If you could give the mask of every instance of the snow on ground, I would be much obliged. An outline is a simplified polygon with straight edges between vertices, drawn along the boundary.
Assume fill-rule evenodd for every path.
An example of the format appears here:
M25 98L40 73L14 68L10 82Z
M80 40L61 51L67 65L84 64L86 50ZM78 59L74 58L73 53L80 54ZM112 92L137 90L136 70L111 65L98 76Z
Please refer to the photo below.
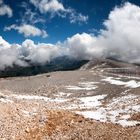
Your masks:
M140 114L140 106L138 103L140 99L140 97L135 95L125 95L120 97L114 98L107 103L108 104L103 104L104 98L108 96L106 95L98 95L86 97L72 98L72 102L71 99L58 98L54 99L42 96L37 96L21 95L17 95L11 94L13 95L5 95L5 98L3 94L3 98L0 99L0 102L5 103L14 103L14 101L15 99L20 102L22 100L28 101L33 100L39 102L39 101L50 102L56 103L56 106L53 107L56 109L66 109L73 111L86 117L86 118L90 118L101 121L102 122L110 122L114 123L119 124L125 127L126 126L133 126L139 124L140 124L140 122L139 121L127 120L132 117L131 116L131 115L139 112ZM30 114L26 111L23 111L24 114L28 116ZM52 108L51 105L50 108Z
M36 100L40 101L51 102L58 102L59 103L67 101L65 100L67 99L59 98L54 98L56 99L46 97L44 96L29 95L22 95L10 94L12 95L7 96L9 95L3 95L2 94L3 98L0 98L0 101L3 102L9 102L14 103L12 102L16 99L17 100L35 100L36 102Z
M137 126L135 125L140 124L140 122L138 121L132 121L122 120L118 120L120 121L116 122L124 127L131 126Z
M90 118L101 121L102 122L110 122L114 123L119 124L125 127L126 126L134 126L140 123L139 121L129 120L130 119L132 114L140 112L140 106L138 103L140 99L140 97L135 95L126 95L127 91L127 89L122 95L121 93L121 97L118 97L114 98L111 100L105 105L102 104L105 97L107 97L107 95L100 95L85 97L78 98L76 99L81 101L77 103L79 104L71 103L71 107L68 107L68 109L79 109L76 113L80 114L86 117L86 118ZM112 84L119 85L132 88L136 88L140 86L140 82L137 82L133 80L126 82L120 80L120 78L117 78L109 77L105 79L102 80L105 81L106 81ZM98 84L95 82L91 83L89 84ZM76 88L72 88L73 90L77 90ZM84 111L82 109L88 109ZM87 81L86 85L88 83ZM83 84L84 86L84 83Z
M72 85L66 86L66 89L71 90L93 90L97 88L97 85L94 85L99 83L97 82L80 82L79 81L78 86L70 86Z
M13 95L15 94L12 95L10 96L16 98L14 99L23 100L21 99L30 100L42 100L46 102L58 102L59 103L67 101L65 100L67 99L59 98L54 98L56 99L46 97L44 96L38 96L24 95Z
M0 98L0 102L7 103L13 103L13 101L9 99L5 98Z
M1 97L0 102L5 103L14 103L15 100L19 102L23 100L27 102L30 101L36 101L39 103L43 103L45 106L45 103L53 103L53 106L48 106L52 109L64 109L73 111L86 117L86 118L90 118L101 121L102 122L110 122L122 125L123 126L131 126L135 125L140 124L140 122L132 120L130 120L132 114L139 113L140 113L140 106L139 102L140 100L140 96L136 95L131 95L121 94L121 97L115 97L107 102L105 103L104 104L104 99L108 96L103 94L101 95L90 96L82 97L69 97L70 94L75 94L77 93L72 93L58 92L59 97L58 95L55 99L43 96L28 95L24 95L10 94L8 95L0 93ZM66 86L67 89L74 90L92 90L97 88L97 82L80 82L79 81L78 86ZM117 79L113 79L112 77L108 77L108 78L102 80L108 82L112 84L122 85L133 88L138 87L140 86L140 82L137 82L132 80L127 82L121 81ZM28 116L28 111L23 111L24 114Z
M87 89L86 87L86 89L82 87L76 86L66 86L67 89L72 90L89 90L89 88Z
M60 92L58 92L56 96L60 98L61 97L68 97L72 94L74 93L72 93Z
M120 80L114 79L112 78L114 77L108 77L104 79L101 80L104 81L105 81L111 84L123 86L132 88L136 88L140 87L140 82L136 82L135 80L131 80L126 82Z
M66 104L64 104L62 108L65 109L71 110L75 110L80 109L80 110L85 109L95 109L103 104L101 103L102 101L107 95L94 95L96 96L81 97L77 98L77 97L70 98L72 99L67 100Z
M101 121L102 122L110 122L122 125L123 127L130 126L134 126L138 124L140 124L140 121L127 120L132 117L131 116L132 114L140 112L140 105L138 104L139 98L138 96L130 95L126 95L121 97L115 98L111 101L105 106L101 107L102 106L98 106L97 105L96 110L86 111L78 111L77 113L82 115L86 117L86 118L90 118ZM98 101L99 103L99 100Z
M105 115L101 112L97 111L80 111L82 112L78 111L75 113L82 115L86 118L89 118L97 120L102 120L100 121L105 120L106 120L106 119Z
M14 95L14 94L10 96L19 100L24 100L22 99L27 100L43 100L47 102L48 100L49 102L49 98L47 97L42 96L38 96L32 95L33 96L29 95Z
M94 108L99 106L103 104L101 104L101 100L102 100L108 95L99 95L95 96L91 96L87 97L78 98L82 103L80 106L80 108L86 107L87 108Z

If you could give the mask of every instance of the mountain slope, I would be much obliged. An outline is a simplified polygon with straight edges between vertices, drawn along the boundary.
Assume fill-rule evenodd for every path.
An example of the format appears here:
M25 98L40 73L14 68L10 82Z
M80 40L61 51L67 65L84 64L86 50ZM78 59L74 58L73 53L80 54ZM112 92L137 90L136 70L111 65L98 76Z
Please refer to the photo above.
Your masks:
M129 63L116 60L112 59L94 59L90 61L86 64L84 65L79 69L84 70L97 69L108 72L113 73L129 74L130 74L134 75L132 74L140 75L140 66L136 64L133 64Z
M16 65L11 68L12 67L9 67L4 70L0 71L0 77L6 77L23 76L28 76L35 75L39 74L44 73L55 71L61 71L74 70L78 69L83 65L89 61L85 60L77 60L64 56L62 57L58 57L47 63L43 65L34 64L30 64L30 66L25 67L21 67Z

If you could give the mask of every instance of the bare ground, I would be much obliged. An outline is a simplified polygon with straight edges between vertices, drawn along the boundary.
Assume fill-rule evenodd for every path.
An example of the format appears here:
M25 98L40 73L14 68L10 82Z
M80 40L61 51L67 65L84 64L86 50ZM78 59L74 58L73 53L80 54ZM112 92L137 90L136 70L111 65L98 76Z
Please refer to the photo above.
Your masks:
M5 140L119 140L138 140L140 137L140 127L139 123L133 126L129 126L125 127L121 125L117 122L123 115L130 115L130 118L127 120L140 121L139 109L140 101L140 87L133 88L127 87L123 85L119 85L111 84L102 80L108 77L112 77L115 79L120 78L117 80L126 81L134 80L139 82L139 76L136 80L134 77L120 77L123 75L114 75L95 70L86 70L84 71L78 71L56 72L40 75L30 77L8 78L4 79L0 79L0 139ZM91 111L96 112L101 109L107 112L106 115L107 120L98 119L94 116L96 119L79 115L75 112L86 111ZM82 101L88 97L97 97L100 95L105 95L104 99L99 99L99 101L90 101L84 105ZM118 116L114 116L116 117L116 123L112 122L109 112L110 113L117 110L125 110L124 112L120 112ZM125 98L129 96L129 95L133 97L132 99ZM127 109L128 105L131 107ZM134 111L132 107L136 108ZM100 105L95 105L96 103Z

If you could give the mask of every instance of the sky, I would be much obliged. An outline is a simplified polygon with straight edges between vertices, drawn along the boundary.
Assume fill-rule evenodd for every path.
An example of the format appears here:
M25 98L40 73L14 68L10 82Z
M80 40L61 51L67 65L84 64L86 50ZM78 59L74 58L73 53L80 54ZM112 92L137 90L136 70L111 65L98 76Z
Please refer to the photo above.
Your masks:
M24 66L28 66L32 63L37 64L45 64L55 58L65 55L76 59L89 60L96 58L107 58L111 57L117 59L131 63L140 63L140 38L139 40L140 32L140 0L23 0L0 0L0 69L4 69L7 67L12 67L15 65Z
M0 12L0 35L6 40L11 43L17 43L21 44L25 39L31 39L36 42L55 43L59 41L63 41L67 38L77 33L82 33L84 32L97 34L100 29L104 28L103 23L104 20L106 20L110 12L115 6L119 6L126 2L125 0L51 0L53 2L51 3L47 2L50 0L1 0L0 1L3 1L3 5L8 7L11 11L5 10L5 13ZM29 31L19 31L23 26L24 25L29 25L39 29L39 30L47 32L45 36L43 33L28 33L30 34L24 33ZM135 4L140 5L140 1L138 0L130 0L130 2ZM11 30L6 30L6 27L10 27L11 25L15 25L16 27L11 28ZM38 1L42 1L42 4L36 3L34 3ZM43 1L44 1L45 4L43 4ZM54 3L55 6L53 6Z

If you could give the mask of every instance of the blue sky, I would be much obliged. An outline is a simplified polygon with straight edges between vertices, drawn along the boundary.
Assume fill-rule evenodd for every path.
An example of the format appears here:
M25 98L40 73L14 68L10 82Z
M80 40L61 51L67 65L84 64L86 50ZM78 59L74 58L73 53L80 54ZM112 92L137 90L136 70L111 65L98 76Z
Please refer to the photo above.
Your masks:
M39 7L37 3L36 6L33 2L39 0L3 0L2 6L3 5L5 5L9 7L12 11L12 15L8 15L8 13L2 14L0 16L0 35L6 40L11 43L17 43L21 44L25 39L31 39L35 42L54 43L61 41L61 42L72 36L77 33L82 33L84 32L97 34L99 30L103 28L103 21L106 20L110 12L115 6L119 6L125 2L127 1L125 0L55 0L65 9L58 8L58 10L46 9L42 11L43 7ZM48 36L44 37L41 35L30 35L26 36L23 32L25 31L19 32L20 28L24 25L30 25L42 31L43 29L46 33L47 35ZM138 0L130 0L128 1L137 5L140 5L140 1ZM6 28L12 26L10 25L14 25L14 27L8 30L6 30ZM33 19L29 20L31 16L31 15L35 15ZM28 16L27 14L26 16L27 12L28 10ZM36 20L36 23L33 22Z
M45 64L55 58L60 57L66 55L75 59L90 60L94 58L99 58L103 59L108 58L114 58L119 60L128 62L133 63L140 63L140 39L138 38L140 35L140 1L138 0L68 0L28 0L23 1L19 0L0 0L0 65L0 69L4 69L7 67L11 67L15 65L24 66L31 65L26 61L33 63L41 64Z

